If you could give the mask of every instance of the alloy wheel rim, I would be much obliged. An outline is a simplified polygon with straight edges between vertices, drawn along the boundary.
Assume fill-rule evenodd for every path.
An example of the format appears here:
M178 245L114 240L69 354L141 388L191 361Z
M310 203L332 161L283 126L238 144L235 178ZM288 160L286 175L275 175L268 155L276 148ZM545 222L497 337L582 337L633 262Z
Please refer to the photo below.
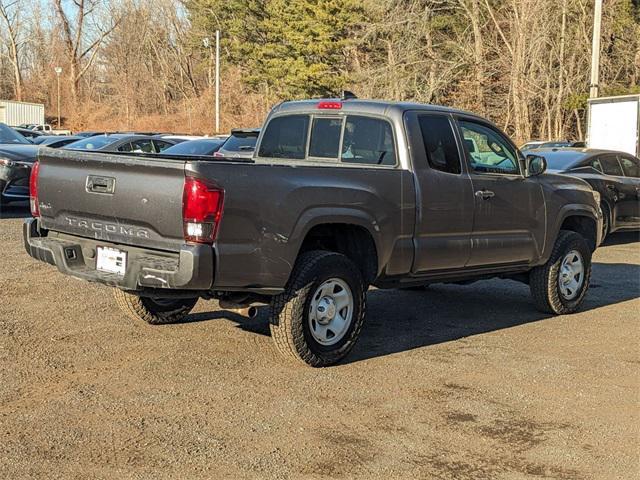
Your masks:
M343 339L351 324L354 310L354 298L351 289L344 280L337 278L330 278L319 285L312 297L308 318L309 330L314 340L323 346L331 346Z
M573 300L578 296L584 283L584 262L580 253L576 250L570 250L564 257L561 263L558 278L558 284L561 295L566 300Z

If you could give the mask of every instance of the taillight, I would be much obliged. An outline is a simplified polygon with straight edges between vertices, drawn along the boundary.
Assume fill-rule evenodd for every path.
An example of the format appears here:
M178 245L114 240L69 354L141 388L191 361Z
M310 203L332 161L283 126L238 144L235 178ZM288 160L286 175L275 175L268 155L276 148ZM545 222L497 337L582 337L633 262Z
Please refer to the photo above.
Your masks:
M224 191L216 187L211 186L199 179L188 177L185 180L183 194L183 215L184 239L191 242L211 244L215 240L220 221L222 217L222 213L224 198Z
M338 101L320 101L317 106L318 109L324 109L337 110L342 108L342 102Z
M29 184L30 196L30 205L31 213L33 217L40 217L40 214L38 200L38 178L39 174L40 162L36 161L33 165L30 174Z

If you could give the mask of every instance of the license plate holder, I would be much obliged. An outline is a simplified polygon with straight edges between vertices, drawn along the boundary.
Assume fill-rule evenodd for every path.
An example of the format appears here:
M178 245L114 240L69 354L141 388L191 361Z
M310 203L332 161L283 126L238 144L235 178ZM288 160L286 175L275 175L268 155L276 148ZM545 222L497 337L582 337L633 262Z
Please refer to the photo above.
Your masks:
M97 247L96 264L96 269L104 272L117 274L124 277L126 270L127 256L127 252L122 251L111 247Z

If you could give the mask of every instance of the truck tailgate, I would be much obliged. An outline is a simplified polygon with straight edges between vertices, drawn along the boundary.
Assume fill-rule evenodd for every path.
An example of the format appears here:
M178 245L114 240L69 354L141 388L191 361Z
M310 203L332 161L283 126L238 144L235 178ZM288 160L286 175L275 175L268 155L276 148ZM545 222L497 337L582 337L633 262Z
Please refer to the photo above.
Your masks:
M173 251L178 251L183 243L182 204L185 162L181 160L145 158L104 153L94 153L48 149L42 149L39 156L38 197L42 226L47 229L109 242Z

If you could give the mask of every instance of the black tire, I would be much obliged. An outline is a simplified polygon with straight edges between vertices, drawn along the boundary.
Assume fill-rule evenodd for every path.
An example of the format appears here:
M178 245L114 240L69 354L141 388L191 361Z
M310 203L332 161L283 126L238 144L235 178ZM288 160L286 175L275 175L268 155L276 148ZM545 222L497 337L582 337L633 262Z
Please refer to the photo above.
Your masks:
M114 294L117 303L121 310L134 320L142 320L151 325L160 325L178 322L186 317L197 303L199 297L193 298L161 299L155 299L148 297L141 297L137 295L126 292L116 288Z
M606 203L602 202L601 209L603 214L603 218L602 237L601 241L602 243L609 234L610 234L611 230L611 213L609 208Z
M326 251L311 251L301 255L294 268L284 293L273 298L269 312L271 334L277 348L284 357L302 362L313 367L325 367L336 363L345 357L353 347L359 336L363 325L366 306L366 288L361 273L354 263L344 255ZM342 280L350 288L353 300L353 309L350 323L340 341L331 346L323 345L313 338L309 319L312 297L324 282L335 278Z
M530 290L534 301L537 308L545 313L560 314L567 314L575 312L580 306L589 287L591 272L591 250L583 237L572 231L561 230L556 240L550 257L546 264L533 269L530 274ZM573 250L577 251L583 259L583 275L582 284L575 298L568 300L561 294L559 282L560 269L563 258Z

